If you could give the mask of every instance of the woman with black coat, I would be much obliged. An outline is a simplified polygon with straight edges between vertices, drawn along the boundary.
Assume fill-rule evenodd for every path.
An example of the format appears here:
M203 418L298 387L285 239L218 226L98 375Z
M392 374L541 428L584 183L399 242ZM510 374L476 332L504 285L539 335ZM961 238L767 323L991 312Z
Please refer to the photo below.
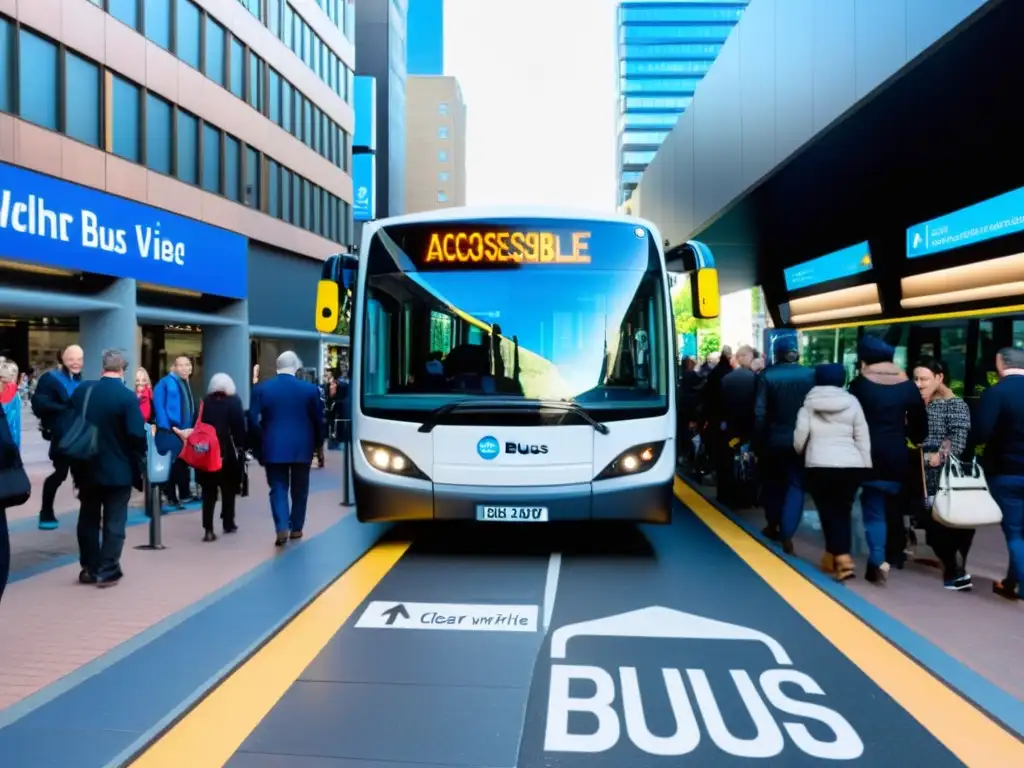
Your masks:
M206 397L202 400L202 421L216 431L222 458L222 468L216 472L196 472L197 481L202 490L202 522L205 533L204 541L211 542L217 539L213 525L214 511L220 494L222 520L224 533L232 533L238 530L235 520L235 501L240 489L246 443L246 423L242 404L233 381L227 374L217 373L212 376Z

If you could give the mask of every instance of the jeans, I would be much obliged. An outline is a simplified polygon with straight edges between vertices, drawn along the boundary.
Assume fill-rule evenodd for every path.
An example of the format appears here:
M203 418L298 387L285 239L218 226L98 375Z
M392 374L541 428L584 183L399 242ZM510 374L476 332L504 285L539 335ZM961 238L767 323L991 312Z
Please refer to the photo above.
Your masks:
M269 496L275 529L278 533L288 531L297 532L302 531L305 521L309 489L310 463L296 464L265 464L267 480L270 487ZM289 512L289 495L292 507Z
M902 531L902 517L903 511L898 504L903 492L903 483L899 481L883 480L865 481L861 487L861 499L862 513L868 549L868 561L870 565L879 566L886 562L892 554L893 544L889 533L896 533L890 530L899 518L897 529ZM902 554L902 543L899 550Z
M53 463L54 471L45 479L43 484L40 520L51 521L55 520L54 505L55 497L60 486L67 480L69 472L69 464L62 458L54 458Z
M1024 476L1010 475L1002 475L989 477L990 491L1003 513L1002 527L1007 543L1010 561L1007 580L1018 585L1024 584Z
M77 531L81 568L103 581L121 575L120 560L125 540L128 506L133 488L129 487L93 487L80 488L80 510Z
M804 503L804 471L801 458L795 455L779 457L767 456L761 462L762 499L768 526L779 530L780 539L784 541L792 539L802 519Z
M11 551L8 525L5 508L0 507L0 602L2 598L8 579L11 561Z
M808 468L806 472L807 488L817 508L824 538L826 553L833 555L850 555L852 548L852 506L862 474L862 470L849 468Z

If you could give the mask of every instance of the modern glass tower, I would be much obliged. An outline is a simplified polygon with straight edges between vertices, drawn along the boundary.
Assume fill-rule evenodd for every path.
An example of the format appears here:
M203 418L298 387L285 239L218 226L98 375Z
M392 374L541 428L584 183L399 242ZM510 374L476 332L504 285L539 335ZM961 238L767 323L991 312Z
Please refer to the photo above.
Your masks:
M698 83L708 71L748 4L748 0L621 0L617 10L618 88L617 161L620 204L628 199L639 182L642 174L679 117L691 103Z

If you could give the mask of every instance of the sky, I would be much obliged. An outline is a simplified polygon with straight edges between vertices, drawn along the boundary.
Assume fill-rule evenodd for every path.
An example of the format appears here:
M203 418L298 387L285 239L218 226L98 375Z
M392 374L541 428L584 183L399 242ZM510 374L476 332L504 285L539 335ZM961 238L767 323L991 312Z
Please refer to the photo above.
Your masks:
M615 161L616 70L615 49L615 0L445 0L445 74L458 78L467 107L467 205L537 204L607 212L616 210Z

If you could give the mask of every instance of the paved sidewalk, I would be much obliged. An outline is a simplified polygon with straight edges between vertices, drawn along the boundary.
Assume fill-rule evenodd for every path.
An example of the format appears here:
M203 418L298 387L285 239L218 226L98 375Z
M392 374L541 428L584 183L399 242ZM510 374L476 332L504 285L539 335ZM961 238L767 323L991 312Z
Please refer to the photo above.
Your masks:
M129 529L122 562L125 578L113 589L102 590L76 583L79 569L76 561L9 584L0 607L0 711L56 681L149 628L197 602L284 551L274 546L265 479L257 467L251 478L251 496L238 501L238 533L221 536L216 542L204 543L198 513L176 513L163 519L164 551L137 550L133 547L147 542L148 530L143 524ZM289 548L301 546L352 511L341 506L337 462L322 471L314 469L305 540L288 544ZM27 542L48 536L73 539L72 525L65 525L60 532L22 531L11 535L16 559Z
M940 571L929 563L935 556L923 542L918 545L915 555L918 561L907 563L904 569L891 571L887 583L881 587L865 582L864 577L866 558L855 552L858 567L856 579L846 582L848 588L1012 695L1024 701L1024 667L1019 662L1019 650L1024 644L1024 601L1014 603L992 594L991 583L1006 574L1008 556L1004 536L997 526L978 529L967 566L974 580L974 591L961 593L944 590ZM816 528L817 512L805 509L804 521L794 540L796 556L818 565L824 552L821 528ZM764 527L763 509L733 510L736 516L758 532ZM713 485L697 485L700 491L711 498L716 497Z

